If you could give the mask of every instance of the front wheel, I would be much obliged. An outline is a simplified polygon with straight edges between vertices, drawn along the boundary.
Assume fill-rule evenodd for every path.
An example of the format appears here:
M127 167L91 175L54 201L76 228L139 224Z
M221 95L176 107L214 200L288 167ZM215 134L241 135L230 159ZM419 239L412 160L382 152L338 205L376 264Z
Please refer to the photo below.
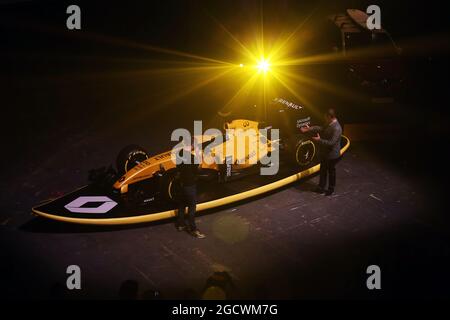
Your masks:
M179 175L177 171L173 170L168 172L167 172L161 177L160 190L163 199L172 202L179 202L181 195L181 187Z

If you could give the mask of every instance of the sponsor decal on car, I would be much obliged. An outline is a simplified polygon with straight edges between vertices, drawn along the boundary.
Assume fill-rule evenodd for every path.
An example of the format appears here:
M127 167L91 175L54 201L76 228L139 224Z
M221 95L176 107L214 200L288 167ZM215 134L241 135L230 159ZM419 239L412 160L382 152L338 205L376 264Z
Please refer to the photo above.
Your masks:
M274 100L273 101L287 106L288 107L293 109L298 110L302 109L303 107L299 105L282 98L274 98Z
M309 117L301 119L299 119L297 120L296 127L299 128L306 126L309 126L311 121L311 118Z

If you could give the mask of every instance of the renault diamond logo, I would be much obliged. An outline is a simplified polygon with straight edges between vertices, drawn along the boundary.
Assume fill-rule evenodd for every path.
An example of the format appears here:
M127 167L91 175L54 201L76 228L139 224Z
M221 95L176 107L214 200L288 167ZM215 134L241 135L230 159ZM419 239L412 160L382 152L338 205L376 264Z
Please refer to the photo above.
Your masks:
M78 213L93 213L97 214L105 213L109 211L117 205L117 203L108 197L104 196L81 196L64 206L65 208L71 212ZM94 207L85 205L92 202L97 203L101 203Z

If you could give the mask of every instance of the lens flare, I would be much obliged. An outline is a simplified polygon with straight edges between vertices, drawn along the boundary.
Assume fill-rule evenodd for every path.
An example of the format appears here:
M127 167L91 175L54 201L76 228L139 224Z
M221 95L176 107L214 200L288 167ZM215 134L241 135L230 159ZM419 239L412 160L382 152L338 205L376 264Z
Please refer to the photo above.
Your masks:
M257 68L259 72L264 72L264 73L270 70L270 63L266 60L264 58L257 62Z

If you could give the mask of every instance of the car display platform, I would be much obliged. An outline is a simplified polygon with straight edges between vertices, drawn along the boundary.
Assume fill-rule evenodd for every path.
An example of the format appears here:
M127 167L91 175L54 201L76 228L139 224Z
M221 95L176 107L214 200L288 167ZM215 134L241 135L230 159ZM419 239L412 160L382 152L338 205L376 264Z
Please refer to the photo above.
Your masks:
M176 204L152 198L146 199L137 203L109 189L92 184L80 188L59 198L47 201L32 208L32 213L46 218L70 223L100 225L116 225L149 222L171 218L176 215ZM293 165L280 165L279 171L276 175L264 176L257 174L226 183L203 182L198 184L197 208L198 212L226 205L270 192L318 172L321 164L314 163L309 167L301 170ZM341 141L341 156L345 153L350 145L350 140L343 135Z

